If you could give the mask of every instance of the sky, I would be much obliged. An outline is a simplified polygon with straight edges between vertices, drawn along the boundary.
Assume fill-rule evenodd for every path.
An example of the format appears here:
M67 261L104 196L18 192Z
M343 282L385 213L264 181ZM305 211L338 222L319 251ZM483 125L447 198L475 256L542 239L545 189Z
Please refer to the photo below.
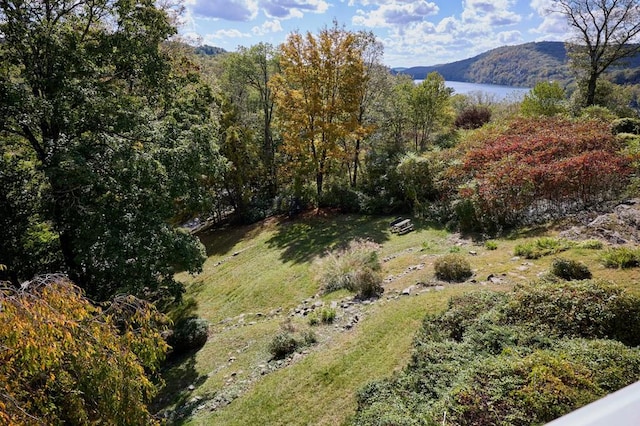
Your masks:
M240 46L249 47L263 41L276 46L286 41L287 36L294 31L317 34L322 28L332 26L333 20L350 31L372 31L384 46L383 63L390 67L405 67L441 64L469 58L496 47L536 41L564 41L568 39L568 29L565 18L549 11L552 0L368 0L185 0L186 10L180 33L193 44L206 44L234 51Z

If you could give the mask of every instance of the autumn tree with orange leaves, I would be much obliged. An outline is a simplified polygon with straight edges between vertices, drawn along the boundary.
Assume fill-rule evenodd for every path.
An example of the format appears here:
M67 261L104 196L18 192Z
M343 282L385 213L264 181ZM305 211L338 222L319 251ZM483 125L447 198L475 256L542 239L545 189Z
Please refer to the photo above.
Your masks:
M351 160L350 155L343 147L348 146L345 141L361 139L368 132L359 117L367 81L363 56L367 45L361 42L360 34L344 30L335 23L332 27L323 29L316 37L309 32L305 35L295 32L290 35L285 43L280 46L281 73L274 77L272 83L283 142L285 174L294 182L294 187L299 189L309 180L315 179L317 200L322 196L325 178L338 170L341 164Z

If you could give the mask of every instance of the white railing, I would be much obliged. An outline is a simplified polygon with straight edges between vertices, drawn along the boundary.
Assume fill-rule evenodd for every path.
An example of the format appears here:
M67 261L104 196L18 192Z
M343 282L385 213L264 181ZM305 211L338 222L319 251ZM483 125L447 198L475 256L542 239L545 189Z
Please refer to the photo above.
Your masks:
M545 426L640 426L640 381L639 381L607 396L555 420Z

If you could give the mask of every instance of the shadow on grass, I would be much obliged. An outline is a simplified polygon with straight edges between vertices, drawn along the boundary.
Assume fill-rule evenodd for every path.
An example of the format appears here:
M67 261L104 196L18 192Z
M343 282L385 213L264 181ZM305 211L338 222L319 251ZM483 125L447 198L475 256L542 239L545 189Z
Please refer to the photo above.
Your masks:
M389 218L354 215L330 215L329 217L317 215L308 215L296 219L281 223L275 235L266 242L270 248L276 248L282 250L281 259L286 262L305 263L326 252L345 245L357 238L370 240L380 244L388 240L390 235L389 228Z
M197 398L193 398L193 391L207 380L207 376L198 374L196 367L196 350L189 353L169 360L163 369L161 374L165 384L150 406L150 409L160 417L168 420L168 424L177 425L183 424L186 420L190 418L196 408L206 402L209 398L201 396Z
M225 254L230 252L236 244L248 237L254 230L261 227L261 223L257 223L250 225L238 225L240 226L227 225L219 227L213 227L198 233L196 235L205 247L207 256Z

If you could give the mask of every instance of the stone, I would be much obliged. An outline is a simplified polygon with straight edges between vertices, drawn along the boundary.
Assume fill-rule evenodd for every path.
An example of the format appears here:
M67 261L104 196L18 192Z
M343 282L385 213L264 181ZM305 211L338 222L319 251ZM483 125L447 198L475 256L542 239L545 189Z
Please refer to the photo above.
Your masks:
M195 386L192 384L188 386L188 390L191 391L195 390Z
M403 295L411 295L413 291L416 288L413 286L411 286L406 288L400 293Z

